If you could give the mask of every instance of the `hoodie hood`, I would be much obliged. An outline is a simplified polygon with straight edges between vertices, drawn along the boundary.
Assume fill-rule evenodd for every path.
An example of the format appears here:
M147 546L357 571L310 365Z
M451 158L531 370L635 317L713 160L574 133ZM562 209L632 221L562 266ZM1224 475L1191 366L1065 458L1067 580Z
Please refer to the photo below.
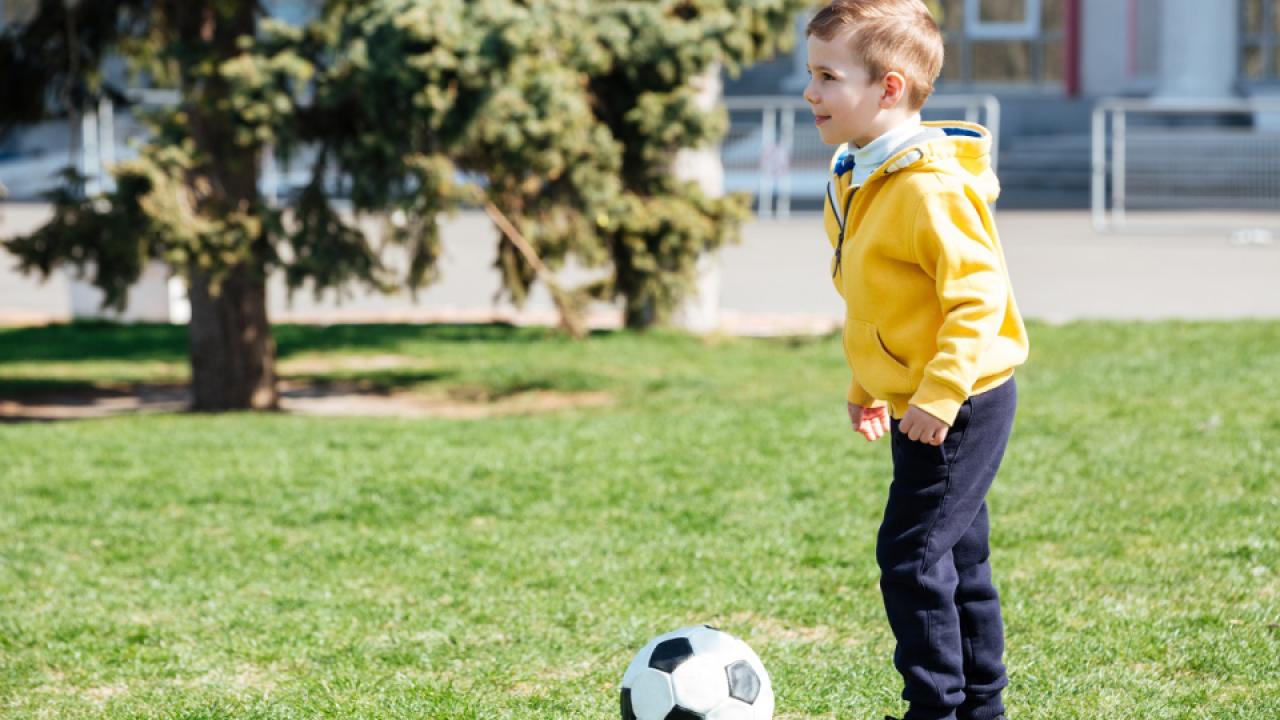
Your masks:
M891 152L888 160L866 180L864 186L877 182L894 173L914 171L936 172L951 175L974 189L989 203L997 200L1000 190L998 181L991 167L991 133L984 127L970 122L922 122L920 132ZM833 173L837 178L852 172L855 165L854 155L847 144L837 149L832 167Z

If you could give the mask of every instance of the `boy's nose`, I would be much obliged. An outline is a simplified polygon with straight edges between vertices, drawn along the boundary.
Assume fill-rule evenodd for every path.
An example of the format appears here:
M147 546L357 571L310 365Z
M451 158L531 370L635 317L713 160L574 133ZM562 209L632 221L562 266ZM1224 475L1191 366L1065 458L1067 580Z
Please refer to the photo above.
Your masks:
M812 79L809 84L805 88L803 95L804 99L812 105L819 104L820 98L814 87Z

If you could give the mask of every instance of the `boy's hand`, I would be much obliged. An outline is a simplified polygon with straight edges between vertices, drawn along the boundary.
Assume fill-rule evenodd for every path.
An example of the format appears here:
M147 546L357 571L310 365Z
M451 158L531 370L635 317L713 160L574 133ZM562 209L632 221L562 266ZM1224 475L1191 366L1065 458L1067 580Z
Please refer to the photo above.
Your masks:
M864 435L869 442L877 439L889 431L890 423L887 407L883 406L875 407L865 407L848 402L848 412L854 430Z
M947 423L916 407L911 405L899 425L899 431L912 440L940 447L947 435L950 427Z

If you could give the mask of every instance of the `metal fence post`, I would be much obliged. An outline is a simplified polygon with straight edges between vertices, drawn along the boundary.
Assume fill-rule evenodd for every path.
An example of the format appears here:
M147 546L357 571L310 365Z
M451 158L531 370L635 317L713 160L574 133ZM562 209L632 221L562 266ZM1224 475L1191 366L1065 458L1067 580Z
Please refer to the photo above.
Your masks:
M761 146L761 152L759 166L760 178L759 191L757 203L757 214L759 218L766 219L772 217L773 193L773 178L767 167L767 163L775 143L776 127L776 111L774 106L767 106L762 109Z
M792 176L790 165L794 152L795 109L788 107L779 109L781 116L781 130L779 143L780 151L780 158L776 161L781 163L779 168L780 174L776 216L783 221L790 218L791 204Z
M1126 114L1123 108L1116 108L1112 121L1112 151L1113 155L1112 170L1112 200L1113 207L1112 214L1117 226L1123 226L1125 219L1125 204L1126 140Z
M1091 210L1093 225L1096 231L1102 231L1107 225L1106 206L1106 171L1107 167L1106 156L1106 121L1108 110L1104 105L1098 105L1092 112L1092 134L1091 143L1092 157Z

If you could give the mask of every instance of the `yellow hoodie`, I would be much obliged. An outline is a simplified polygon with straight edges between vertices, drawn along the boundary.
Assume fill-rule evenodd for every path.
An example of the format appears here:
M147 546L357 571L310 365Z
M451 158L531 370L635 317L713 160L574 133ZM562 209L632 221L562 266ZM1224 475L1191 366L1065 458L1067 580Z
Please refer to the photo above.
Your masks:
M853 163L846 145L836 152L824 221L835 252L831 266L833 282L847 304L843 346L853 377L847 401L866 407L885 400L899 419L912 404L951 425L966 398L993 389L1008 380L1028 355L1028 337L1013 297L1003 253L988 205L999 195L998 181L990 168L990 133L976 124L954 123L923 123L923 134L897 151L859 187L849 187Z

